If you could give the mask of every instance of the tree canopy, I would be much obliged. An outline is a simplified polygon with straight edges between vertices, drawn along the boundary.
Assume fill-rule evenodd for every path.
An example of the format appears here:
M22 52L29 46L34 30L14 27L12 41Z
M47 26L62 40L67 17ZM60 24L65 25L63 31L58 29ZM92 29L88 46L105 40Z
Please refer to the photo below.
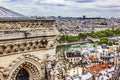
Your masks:
M67 41L68 42L72 42L81 40L85 40L87 37L98 38L102 38L101 42L99 43L105 42L106 44L105 40L106 42L105 38L107 37L120 36L120 30L119 29L115 30L111 30L107 29L107 30L95 32L93 31L89 33L80 33L76 36L66 35L61 35L60 37L60 41L63 42ZM110 44L113 42L108 43Z

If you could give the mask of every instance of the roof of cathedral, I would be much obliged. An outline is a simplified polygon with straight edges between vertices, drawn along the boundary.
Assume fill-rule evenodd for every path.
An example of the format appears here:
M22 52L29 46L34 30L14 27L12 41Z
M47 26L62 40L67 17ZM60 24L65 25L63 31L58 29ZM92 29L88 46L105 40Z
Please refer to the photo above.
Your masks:
M39 20L46 21L56 21L52 19L36 19L28 17L0 17L0 22L3 21L41 21Z
M21 14L8 9L0 6L0 21L37 21L42 19L37 19L28 17ZM55 21L53 20L49 19L51 20L46 20L49 21ZM47 19L43 19L41 20L45 20Z
M25 17L25 16L21 14L8 9L1 6L0 7L0 17Z

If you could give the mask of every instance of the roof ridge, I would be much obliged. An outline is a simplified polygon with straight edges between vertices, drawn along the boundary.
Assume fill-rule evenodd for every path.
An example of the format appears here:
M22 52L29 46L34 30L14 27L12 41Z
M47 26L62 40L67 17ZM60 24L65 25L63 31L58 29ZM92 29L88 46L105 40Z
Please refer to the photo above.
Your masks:
M21 14L11 10L4 7L0 6L0 17L25 17L25 16Z

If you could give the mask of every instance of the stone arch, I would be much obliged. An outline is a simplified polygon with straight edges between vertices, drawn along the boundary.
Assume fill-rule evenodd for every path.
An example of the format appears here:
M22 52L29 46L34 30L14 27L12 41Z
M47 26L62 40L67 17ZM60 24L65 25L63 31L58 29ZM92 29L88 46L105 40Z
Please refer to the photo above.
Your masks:
M8 79L9 80L16 80L16 77L19 71L23 68L28 72L30 76L29 79L30 80L41 80L42 76L42 72L40 63L38 63L40 62L36 60L38 59L28 58L30 57L25 57L20 60L15 63L17 64L15 64L11 67L10 72ZM30 56L31 56L31 55L30 54Z

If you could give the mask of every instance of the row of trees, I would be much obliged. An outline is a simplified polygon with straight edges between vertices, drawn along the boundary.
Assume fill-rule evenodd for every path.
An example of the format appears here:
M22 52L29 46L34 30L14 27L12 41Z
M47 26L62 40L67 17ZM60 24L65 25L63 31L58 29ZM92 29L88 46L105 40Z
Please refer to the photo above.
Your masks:
M114 45L118 45L118 43L116 43L107 39L108 38L101 38L99 42L95 42L94 45L98 45L105 44L110 46Z
M107 29L107 30L95 32L93 31L90 33L79 33L77 36L65 35L60 36L60 41L63 42L67 41L68 42L72 42L81 40L85 40L88 36L94 38L103 38L107 37L120 36L120 30L119 29L115 30L111 30Z
M93 31L88 35L94 38L98 38L109 37L116 36L120 36L120 30L119 29L117 30L111 30L107 29L107 30L97 32L93 32Z
M78 36L74 36L62 35L61 37L60 35L60 40L58 41L63 42L73 42L78 41Z
M58 41L65 42L73 42L81 40L81 39L84 40L87 38L88 34L89 33L79 33L78 36L66 35L62 35L60 36L60 40Z

